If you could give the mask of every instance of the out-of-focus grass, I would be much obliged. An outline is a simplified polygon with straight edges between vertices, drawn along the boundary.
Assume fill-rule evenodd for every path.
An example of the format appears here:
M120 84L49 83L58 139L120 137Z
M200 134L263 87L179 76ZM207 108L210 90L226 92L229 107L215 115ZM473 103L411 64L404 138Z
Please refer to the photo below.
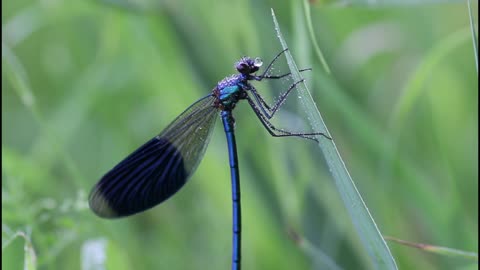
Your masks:
M1 265L5 270L23 265L25 238L31 245L28 255L38 269L79 269L93 260L86 250L90 243L100 243L96 255L104 253L108 269L226 269L230 263L231 211L229 173L224 135L218 127L203 161L189 183L170 200L148 212L126 219L114 221L99 219L88 210L85 197L94 183L123 157L160 131L189 104L210 91L218 80L233 72L233 62L243 55L260 56L268 62L279 50L269 9L274 9L292 53L301 67L312 66L313 72L307 76L313 96L357 186L382 233L406 240L469 251L478 251L478 86L471 40L467 38L442 55L423 72L426 60L455 33L469 28L467 5L463 3L415 6L383 6L372 9L360 5L334 8L318 3L310 7L315 35L331 69L331 75L325 75L321 64L313 53L307 30L297 28L304 19L297 2L259 1L136 1L136 8L113 1L22 1L2 1L2 226L2 254L10 257ZM243 221L243 262L245 269L310 269L318 265L312 254L326 255L343 269L369 269L370 262L335 189L322 157L312 150L311 143L296 139L274 139L266 132L246 104L240 104L235 112L242 183ZM408 247L388 244L400 269L476 269L477 265L465 260L425 253ZM402 122L393 121L396 107L409 93L409 84L422 79L415 96L402 111ZM286 232L292 227L319 253L306 252ZM260 85L258 89L272 98L279 90ZM26 236L8 242L18 232Z

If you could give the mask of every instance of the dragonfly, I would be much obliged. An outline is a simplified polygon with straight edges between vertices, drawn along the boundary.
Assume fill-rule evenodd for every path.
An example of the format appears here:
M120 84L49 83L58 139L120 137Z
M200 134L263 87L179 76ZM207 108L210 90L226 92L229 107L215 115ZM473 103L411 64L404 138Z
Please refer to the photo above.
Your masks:
M331 140L326 134L318 132L306 133L291 132L274 126L270 120L284 103L287 97L304 79L295 82L282 94L273 105L269 105L250 82L257 81L280 79L291 75L291 73L280 75L268 75L275 61L289 49L287 48L276 55L270 63L260 75L256 75L263 63L260 58L243 57L234 65L238 72L218 82L210 94L196 101L168 125L161 133L145 143L105 174L93 188L89 196L89 205L92 211L100 217L110 219L130 216L147 210L163 202L180 190L195 171L203 157L212 134L216 120L220 114L226 136L228 149L232 191L232 220L233 228L232 251L232 270L241 270L241 219L240 178L235 135L234 131L235 121L232 113L238 102L242 100L246 100L266 130L274 137L298 137L318 142L318 137L322 136ZM301 72L311 69L302 69Z

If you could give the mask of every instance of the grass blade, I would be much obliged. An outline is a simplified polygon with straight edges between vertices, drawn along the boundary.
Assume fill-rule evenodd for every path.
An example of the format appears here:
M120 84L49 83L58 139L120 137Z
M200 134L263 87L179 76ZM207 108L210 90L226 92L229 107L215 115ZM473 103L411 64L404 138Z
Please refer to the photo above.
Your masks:
M407 241L392 237L386 236L385 235L384 239L398 243L403 245L412 247L429 252L444 255L460 257L478 262L478 253L465 251L446 247L432 245L420 243L416 243Z
M311 41L314 47L315 52L326 72L326 73L330 74L331 72L327 62L318 44L313 28L310 9L310 3L306 0L304 0L303 3L305 16L305 20L307 24L307 26Z
M335 181L336 186L347 209L360 238L364 246L371 258L376 269L397 269L396 263L389 250L377 226L369 212L347 170L345 165L338 152L333 140L319 139L319 146L326 158L327 163ZM322 132L331 137L319 112L311 96L305 83L302 83L303 87L301 86L297 88L302 105L306 108L307 115L314 132ZM291 54L288 50L285 54L290 71L293 77L294 81L301 81L301 76ZM288 47L282 35L273 10L272 8L272 15L277 35L284 50Z
M477 73L478 75L478 53L477 40L475 27L474 20L472 12L470 0L467 1L468 5L469 17L471 31L473 44L474 53L475 57L475 61Z

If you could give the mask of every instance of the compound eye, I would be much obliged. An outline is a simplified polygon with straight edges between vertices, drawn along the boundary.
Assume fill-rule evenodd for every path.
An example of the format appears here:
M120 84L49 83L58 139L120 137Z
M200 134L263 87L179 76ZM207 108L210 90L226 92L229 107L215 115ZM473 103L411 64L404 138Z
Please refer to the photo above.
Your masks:
M241 73L244 74L248 73L250 69L248 65L244 63L239 63L236 65L236 69Z
M253 65L258 68L262 66L263 65L263 61L260 59L262 58L256 57L254 61Z

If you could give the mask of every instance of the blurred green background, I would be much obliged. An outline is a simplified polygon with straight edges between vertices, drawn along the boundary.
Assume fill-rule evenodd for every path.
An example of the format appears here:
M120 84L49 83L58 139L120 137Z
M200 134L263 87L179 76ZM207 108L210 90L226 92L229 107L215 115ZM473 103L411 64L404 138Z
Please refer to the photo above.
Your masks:
M158 133L190 104L210 91L220 79L234 72L233 63L242 55L261 56L266 63L281 49L274 31L270 8L274 9L287 42L299 66L314 68L308 77L313 97L358 188L382 234L407 240L478 252L478 80L467 6L463 1L423 5L421 0L405 6L402 1L380 4L344 1L310 1L313 30L332 71L327 75L316 55L306 27L304 10L301 1L176 1L172 0L104 1L21 0L2 3L2 269L22 269L25 261L32 269L226 269L230 267L231 243L231 194L226 141L219 121L208 150L196 173L181 191L162 205L134 217L112 221L98 218L89 209L86 201L89 191L102 175L133 150ZM243 269L329 269L370 269L372 265L340 198L322 156L307 140L270 138L245 102L235 110L242 187L243 241ZM399 269L477 269L479 264L465 259L434 254L388 242ZM278 95L277 90L257 84L261 92L270 97ZM299 244L291 235L292 230L303 239Z

